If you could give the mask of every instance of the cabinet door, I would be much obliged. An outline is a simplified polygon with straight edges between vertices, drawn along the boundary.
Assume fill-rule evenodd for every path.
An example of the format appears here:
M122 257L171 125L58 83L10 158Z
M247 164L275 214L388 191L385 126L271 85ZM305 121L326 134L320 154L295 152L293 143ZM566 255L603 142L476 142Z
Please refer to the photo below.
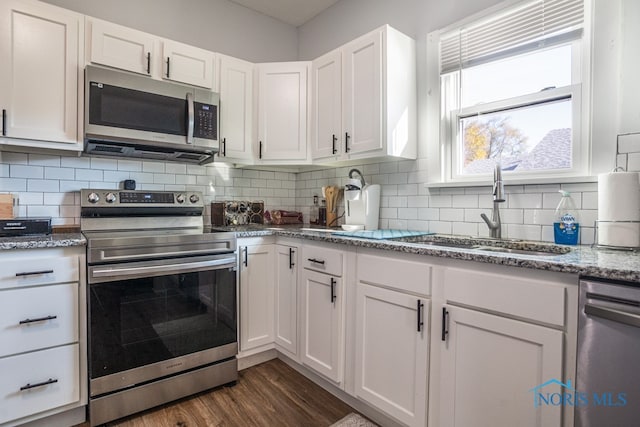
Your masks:
M424 426L426 418L429 334L429 300L422 299L403 293L358 283L356 294L356 355L355 390L358 397L409 426Z
M79 42L83 26L82 16L60 8L43 3L5 0L0 3L0 107L3 111L3 135L9 137L42 140L77 144L79 139L78 130L78 87L79 65Z
M499 426L529 426L548 427L561 425L562 406L544 405L535 406L534 388L554 379L562 382L563 335L561 331L457 307L445 306L448 313L448 336L441 348L440 426L462 426L492 427ZM562 392L557 385L551 384L544 387L544 392L555 393Z
M336 383L342 383L343 349L343 323L342 308L343 304L342 281L337 277L311 271L305 269L302 283L303 287L302 306L303 322L302 339L303 343L302 354L303 363Z
M250 160L253 155L251 147L252 142L253 110L253 74L254 64L234 58L218 54L220 79L219 90L220 95L221 147L219 155L221 159L229 159Z
M359 38L343 47L343 67L344 71L343 84L344 126L346 135L345 150L350 154L355 154L383 149L382 133L382 62L383 34L380 30Z
M307 86L308 62L291 62L289 63L271 63L259 65L258 124L258 137L259 143L258 150L259 158L266 161L281 160L306 160L307 156Z
M163 71L162 75L163 79L170 80L211 89L214 81L214 53L195 47L172 41L166 40L163 43Z
M251 245L240 248L241 263L240 284L240 351L246 351L267 344L274 343L274 281L272 272L273 264L273 252L272 245Z
M153 52L155 37L149 34L115 24L95 19L89 21L91 28L91 47L90 62L147 75L151 75L154 71L154 63Z
M313 87L312 120L311 153L314 160L338 156L342 153L341 144L343 140L342 129L342 62L340 50L335 50L313 61L312 66L312 83Z
M276 245L275 249L276 265L275 294L275 343L292 354L297 356L297 256L298 248L280 245Z

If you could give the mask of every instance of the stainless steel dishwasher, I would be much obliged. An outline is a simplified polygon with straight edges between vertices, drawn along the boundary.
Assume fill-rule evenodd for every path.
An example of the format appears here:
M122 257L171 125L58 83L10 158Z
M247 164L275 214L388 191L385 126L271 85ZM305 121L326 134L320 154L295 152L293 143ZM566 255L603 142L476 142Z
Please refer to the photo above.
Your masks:
M574 404L576 412L575 425L580 427L621 426L638 426L640 421L640 344L640 284L635 284L585 279L580 281L579 306L577 370Z

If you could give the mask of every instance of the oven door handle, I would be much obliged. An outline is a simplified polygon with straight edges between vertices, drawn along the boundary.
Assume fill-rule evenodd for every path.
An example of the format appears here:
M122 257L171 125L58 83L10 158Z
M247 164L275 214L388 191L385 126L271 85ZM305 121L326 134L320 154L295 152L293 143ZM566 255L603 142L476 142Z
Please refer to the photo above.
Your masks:
M220 259L192 262L146 266L125 267L109 266L102 268L94 268L91 273L91 278L104 278L106 277L113 278L125 276L143 276L151 274L156 275L160 273L174 274L215 267L215 269L232 268L236 267L236 257L228 257Z

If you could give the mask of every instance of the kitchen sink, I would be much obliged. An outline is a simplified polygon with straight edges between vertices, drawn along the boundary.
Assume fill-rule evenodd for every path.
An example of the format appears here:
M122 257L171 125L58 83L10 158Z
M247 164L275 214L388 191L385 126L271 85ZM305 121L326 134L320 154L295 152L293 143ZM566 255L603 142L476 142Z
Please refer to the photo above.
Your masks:
M540 242L502 239L480 238L461 236L431 235L423 235L389 239L391 240L417 244L429 247L435 246L445 248L450 248L471 249L480 251L507 254L512 254L536 256L553 256L565 254L571 251L570 247Z

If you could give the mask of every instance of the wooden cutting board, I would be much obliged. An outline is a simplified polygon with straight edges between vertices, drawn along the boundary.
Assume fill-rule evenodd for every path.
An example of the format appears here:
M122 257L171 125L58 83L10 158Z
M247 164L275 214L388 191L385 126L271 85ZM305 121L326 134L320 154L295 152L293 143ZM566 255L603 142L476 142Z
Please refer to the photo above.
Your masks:
M0 194L0 219L14 219L13 208L13 198L12 194Z

